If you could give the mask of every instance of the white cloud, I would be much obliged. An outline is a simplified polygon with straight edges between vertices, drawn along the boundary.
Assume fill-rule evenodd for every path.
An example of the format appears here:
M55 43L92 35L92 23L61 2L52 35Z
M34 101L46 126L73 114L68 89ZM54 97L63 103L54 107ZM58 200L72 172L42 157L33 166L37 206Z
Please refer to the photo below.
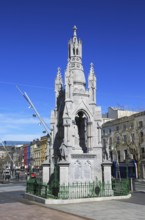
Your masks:
M0 114L0 123L4 123L15 124L36 124L40 121L39 120L37 117L35 118L30 117L22 115L16 114ZM47 123L49 123L49 118L46 118L45 116L44 121Z
M31 117L27 117L23 116L19 115L21 116L17 115L13 114L14 115L6 114L0 114L0 123L15 124L36 124L37 121L38 123L38 119L35 118L35 119Z
M38 138L38 139L43 136L41 132L41 135L40 133L34 134L29 134L25 133L27 134L11 134L3 135L2 140L5 141L33 141L33 140Z
M38 125L40 121L39 120L37 117L35 118L30 117L23 114L17 113L8 113L10 114L4 113L5 114L0 113L0 137L4 140L31 141L34 139L41 137L43 135L42 131L44 130L43 125L39 126ZM44 118L46 124L50 123L48 118Z

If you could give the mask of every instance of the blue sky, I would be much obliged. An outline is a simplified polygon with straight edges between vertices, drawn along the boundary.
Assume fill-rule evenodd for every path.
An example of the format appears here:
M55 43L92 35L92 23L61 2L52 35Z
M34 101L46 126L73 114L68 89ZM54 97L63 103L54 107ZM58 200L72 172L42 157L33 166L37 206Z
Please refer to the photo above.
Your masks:
M55 101L54 98L54 82L59 65L63 76L67 64L68 48L68 40L72 37L73 31L72 29L75 24L78 27L77 34L83 43L83 64L85 73L87 78L91 62L93 62L97 79L97 105L102 106L102 112L106 112L109 106L121 107L138 111L145 110L145 94L144 90L145 76L145 0L74 0L72 1L66 0L1 0L0 3L0 125L0 138L4 140L26 140L30 141L43 135L43 127L38 125L39 121L32 117L33 110L28 108L28 104L16 88L17 85L28 94L40 114L49 125L50 110L54 108Z

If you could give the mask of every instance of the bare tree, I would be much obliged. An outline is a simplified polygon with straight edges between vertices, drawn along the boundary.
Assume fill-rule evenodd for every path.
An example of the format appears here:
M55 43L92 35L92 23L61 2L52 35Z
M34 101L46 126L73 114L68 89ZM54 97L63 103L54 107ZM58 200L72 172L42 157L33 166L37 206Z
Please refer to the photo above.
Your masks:
M119 150L126 150L127 155L126 156L126 160L130 159L134 159L136 161L137 165L137 171L139 178L140 176L141 168L140 164L141 166L141 144L143 143L143 139L144 135L143 134L142 129L136 128L135 129L130 127L128 128L125 129L127 130L114 131L113 134L109 135L108 135L110 150L111 151L112 151L114 155L114 151L115 153L115 159L118 160L118 154Z
M5 169L8 164L10 164L11 161L8 155L2 155L2 157L0 159L0 170L1 170Z

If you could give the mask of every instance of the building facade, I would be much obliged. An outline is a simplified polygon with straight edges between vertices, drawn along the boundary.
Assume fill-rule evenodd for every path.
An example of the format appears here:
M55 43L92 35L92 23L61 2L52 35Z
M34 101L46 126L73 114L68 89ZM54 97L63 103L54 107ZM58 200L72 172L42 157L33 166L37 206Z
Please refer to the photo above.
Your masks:
M123 109L123 108L108 107L108 112L105 114L103 114L103 118L106 119L106 122L108 118L108 120L120 118L127 116L132 116L130 115L134 114L138 112Z
M133 115L123 117L107 122L102 125L102 137L103 151L104 153L107 149L108 154L112 161L122 163L130 164L132 160L133 161L136 162L136 175L134 176L141 178L145 178L145 112L138 112L140 113L131 114Z
M43 163L47 158L46 159L47 155L47 149L49 142L48 141L49 137L48 136L44 136L40 138L40 164L44 164Z

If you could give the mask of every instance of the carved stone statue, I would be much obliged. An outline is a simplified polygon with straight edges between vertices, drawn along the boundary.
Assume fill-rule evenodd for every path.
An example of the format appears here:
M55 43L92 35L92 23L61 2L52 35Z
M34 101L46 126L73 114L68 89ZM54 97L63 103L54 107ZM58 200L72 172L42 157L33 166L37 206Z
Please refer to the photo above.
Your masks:
M61 156L61 160L66 160L66 158L68 155L67 149L67 145L64 144L64 141L63 141L59 149L60 151Z
M109 157L106 147L104 147L103 150L103 160L108 160L109 158Z
M103 160L109 160L110 159L108 151L108 146L107 141L106 139L103 147L102 152L103 156L102 154L103 157Z

